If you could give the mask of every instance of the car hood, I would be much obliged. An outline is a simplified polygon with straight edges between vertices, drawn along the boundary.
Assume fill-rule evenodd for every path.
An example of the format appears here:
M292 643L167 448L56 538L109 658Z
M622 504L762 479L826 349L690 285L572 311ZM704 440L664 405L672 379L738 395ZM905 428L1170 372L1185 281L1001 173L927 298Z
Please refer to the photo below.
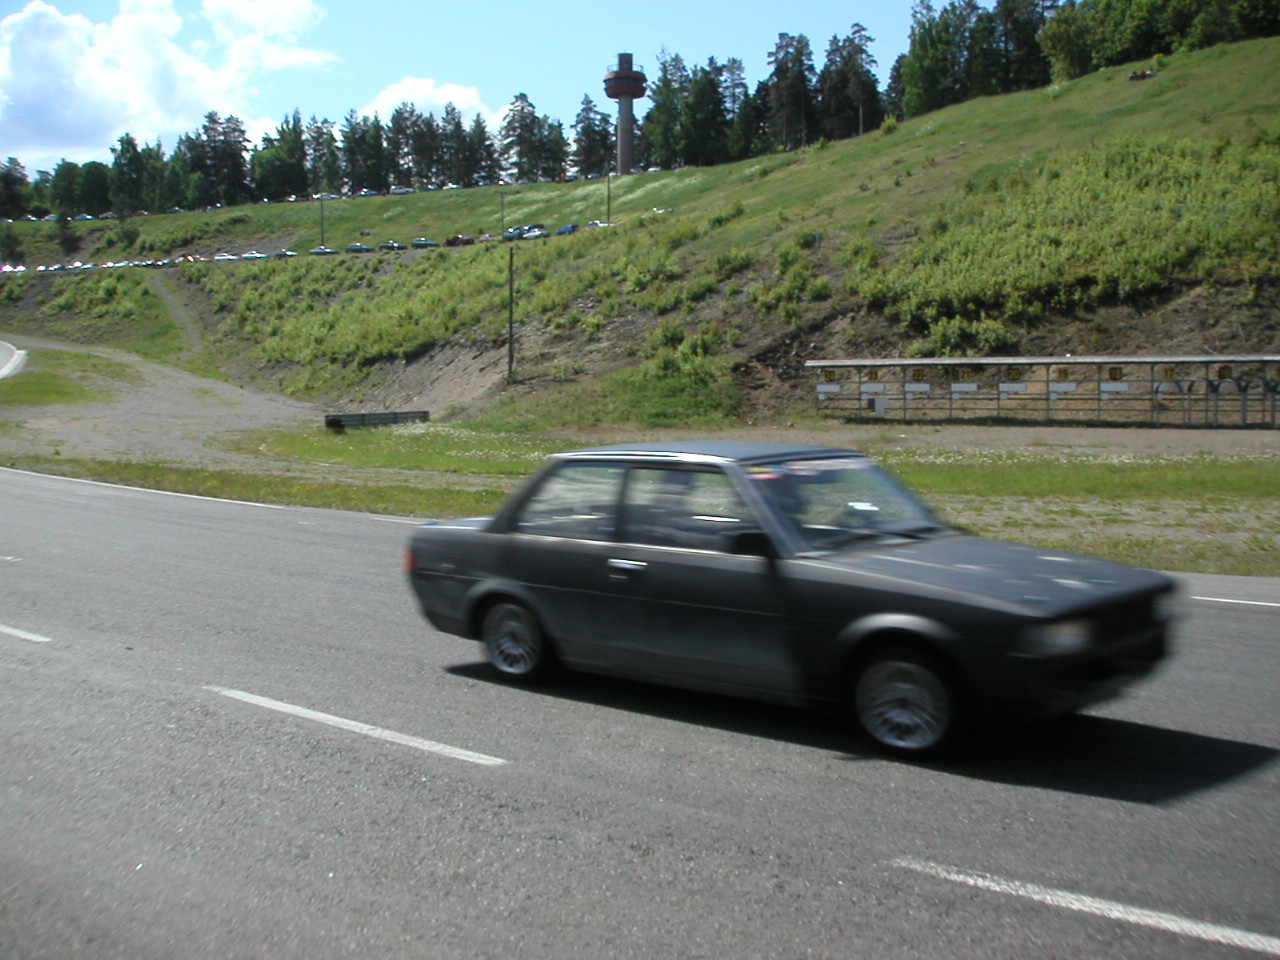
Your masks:
M824 558L824 562L874 577L892 579L934 591L944 591L1016 605L1038 616L1054 617L1128 596L1172 587L1172 580L1163 574L1119 563L1047 548L1028 546L965 536L948 537L894 544L864 545Z

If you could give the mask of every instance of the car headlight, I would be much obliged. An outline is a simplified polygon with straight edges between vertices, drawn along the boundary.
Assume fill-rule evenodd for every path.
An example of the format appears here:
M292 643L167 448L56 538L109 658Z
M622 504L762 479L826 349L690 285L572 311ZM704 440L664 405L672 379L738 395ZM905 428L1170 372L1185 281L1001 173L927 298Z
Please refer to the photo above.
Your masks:
M1087 649L1093 642L1093 624L1087 620L1072 620L1032 626L1025 629L1015 651L1023 656L1038 657L1052 657L1068 655Z

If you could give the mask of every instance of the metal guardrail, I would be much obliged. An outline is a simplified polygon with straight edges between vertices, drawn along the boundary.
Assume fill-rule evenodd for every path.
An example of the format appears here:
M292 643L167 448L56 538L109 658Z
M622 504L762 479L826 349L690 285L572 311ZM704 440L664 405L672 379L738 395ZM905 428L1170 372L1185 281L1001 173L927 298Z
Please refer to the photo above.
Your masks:
M326 428L339 433L348 428L390 425L409 422L425 422L430 420L429 411L381 411L379 412L347 413L330 413L324 415L324 424Z
M816 374L816 399L819 412L839 415L849 420L972 421L1224 427L1280 427L1280 354L1083 357L864 359L808 361L805 366Z

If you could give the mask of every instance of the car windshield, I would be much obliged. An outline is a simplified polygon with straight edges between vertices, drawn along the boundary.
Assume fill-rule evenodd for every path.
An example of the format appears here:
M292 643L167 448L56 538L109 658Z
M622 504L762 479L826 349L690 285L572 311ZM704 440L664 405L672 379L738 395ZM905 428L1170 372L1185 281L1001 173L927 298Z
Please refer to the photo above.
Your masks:
M941 533L948 529L918 500L876 464L860 455L819 459L799 459L748 467L748 476L778 517L785 518L812 551L832 550L859 540L895 535L914 537Z

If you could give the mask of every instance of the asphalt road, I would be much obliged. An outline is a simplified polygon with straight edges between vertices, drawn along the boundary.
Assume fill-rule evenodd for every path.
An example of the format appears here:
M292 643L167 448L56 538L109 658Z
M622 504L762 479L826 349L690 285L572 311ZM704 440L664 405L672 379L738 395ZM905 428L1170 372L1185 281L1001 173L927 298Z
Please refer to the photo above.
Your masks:
M853 958L1151 958L1280 956L1280 583L1269 579L1185 577L1188 608L1174 661L1126 699L1048 728L1031 728L947 766L911 765L863 753L829 721L808 714L620 682L572 677L537 692L492 681L472 643L436 634L418 617L398 564L406 523L358 514L218 502L0 470L0 958L34 958Z

